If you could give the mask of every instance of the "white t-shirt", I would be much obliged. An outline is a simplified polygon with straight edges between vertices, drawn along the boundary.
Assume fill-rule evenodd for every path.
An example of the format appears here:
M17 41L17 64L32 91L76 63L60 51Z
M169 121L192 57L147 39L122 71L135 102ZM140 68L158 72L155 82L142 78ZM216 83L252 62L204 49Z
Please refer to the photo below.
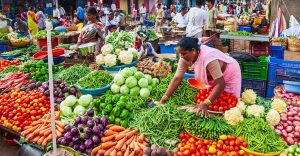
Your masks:
M204 10L200 8L194 7L190 9L187 15L187 20L188 22L186 30L187 32L187 36L190 37L194 37L198 36L197 39L200 36L202 36L202 29L208 22L208 15L207 11Z
M55 8L53 10L53 17L61 18L60 17L60 13L59 9Z
M145 14L146 12L146 7L141 7L139 10L140 14Z
M66 12L65 11L63 7L60 7L59 9L61 17L62 16L64 16Z
M104 14L108 15L110 12L108 8L106 6L104 9Z
M183 17L181 13L177 13L175 17L173 18L174 22L178 23L178 25L177 26L182 28L187 26L188 22L187 21L187 15L186 13Z
M111 4L111 10L115 11L116 9L116 4Z

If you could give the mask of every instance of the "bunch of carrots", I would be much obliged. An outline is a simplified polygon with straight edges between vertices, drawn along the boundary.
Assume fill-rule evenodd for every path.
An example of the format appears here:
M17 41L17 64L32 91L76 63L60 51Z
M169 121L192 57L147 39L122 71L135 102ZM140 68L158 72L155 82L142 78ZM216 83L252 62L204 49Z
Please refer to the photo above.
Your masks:
M136 133L138 133L138 129L132 130L130 128L126 129L123 127L117 125L113 125L111 124L106 127L105 135L101 139L102 142L100 146L97 147L92 150L92 156L139 156L143 155L144 148L145 149L148 145L148 140L143 134L139 135Z
M51 120L51 115L49 114L45 114L43 117L36 121L32 122L30 126L25 127L25 130L21 132L21 135L25 137L27 142L35 143L44 147L50 142L52 141L52 137ZM60 117L60 113L57 113L55 116L56 137L57 138L61 137L64 131L65 124L57 119L61 118Z

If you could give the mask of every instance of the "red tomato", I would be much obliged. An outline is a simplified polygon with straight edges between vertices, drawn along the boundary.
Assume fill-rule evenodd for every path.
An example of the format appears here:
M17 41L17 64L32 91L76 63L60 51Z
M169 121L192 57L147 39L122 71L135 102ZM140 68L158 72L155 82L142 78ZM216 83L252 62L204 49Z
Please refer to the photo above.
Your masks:
M246 142L243 142L242 146L246 148L248 145Z
M213 106L213 110L216 111L218 111L218 106Z
M180 139L184 139L185 137L185 136L182 132L180 135L179 133L179 137Z

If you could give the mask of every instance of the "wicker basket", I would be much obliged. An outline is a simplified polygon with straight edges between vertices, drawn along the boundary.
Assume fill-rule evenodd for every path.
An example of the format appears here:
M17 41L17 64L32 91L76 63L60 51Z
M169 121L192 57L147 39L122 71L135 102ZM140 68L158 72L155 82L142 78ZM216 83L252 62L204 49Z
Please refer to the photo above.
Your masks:
M288 37L288 48L291 52L292 51L300 52L300 38L296 37Z
M272 153L265 154L263 153L259 153L248 149L241 146L240 148L245 151L245 156L276 156L280 154L281 153L283 152L281 151L280 151Z
M287 47L288 39L286 38L272 38L272 45L275 46L283 46L285 49Z
M30 40L29 39L18 41L10 40L10 42L13 46L21 48L21 47L25 47L30 44Z

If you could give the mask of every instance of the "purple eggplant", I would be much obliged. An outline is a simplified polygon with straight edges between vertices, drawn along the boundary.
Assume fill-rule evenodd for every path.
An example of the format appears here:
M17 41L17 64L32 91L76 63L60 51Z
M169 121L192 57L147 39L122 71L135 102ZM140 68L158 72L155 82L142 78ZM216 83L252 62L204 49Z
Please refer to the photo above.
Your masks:
M91 148L89 148L85 150L85 154L86 152L89 156L90 155L93 149Z
M70 125L66 125L64 128L65 132L71 131L71 126Z
M93 128L95 124L94 120L88 120L87 125L88 127Z
M85 131L84 130L85 125L81 124L78 125L78 130L81 132Z
M79 147L79 151L83 153L85 152L85 146L84 145L80 145Z
M57 98L57 103L61 103L63 101L62 98Z
M56 84L61 84L63 82L61 81L63 80L59 79L55 81L58 83Z
M61 92L58 93L58 98L63 98L63 93Z
M68 93L69 91L70 90L66 87L64 88L63 89L63 93Z
M101 124L101 121L99 117L95 117L94 120L96 124Z
M83 135L83 139L85 139L85 140L90 138L90 135L86 133Z
M72 147L76 150L79 150L79 146L81 146L76 144Z
M73 147L74 146L74 142L70 142L68 145L69 147Z
M99 135L100 138L104 137L104 131L101 131Z
M73 136L77 136L79 134L79 130L75 127L76 128L72 128L71 131L71 135Z
M92 138L93 142L96 144L100 142L100 138L96 135L95 134Z
M75 95L76 95L76 91L77 92L75 87L72 87L70 90L70 94Z
M62 139L64 138L62 137L61 137L57 140L57 144L61 144Z
M87 114L88 116L93 117L94 115L94 110L92 109L88 109Z
M50 96L50 92L51 91L47 90L43 93L47 96Z
M87 124L87 121L90 119L88 118L90 117L86 116L83 118L81 123L83 124Z
M59 86L59 88L63 89L65 86L62 82Z
M100 126L95 126L93 129L93 134L99 135L101 131L102 130L98 127Z
M65 141L68 143L72 141L72 137L71 132L66 132L64 136Z
M105 116L101 117L100 121L101 119L101 124L105 127L109 124L108 119L107 119Z
M62 146L63 145L67 145L67 143L65 139L63 138L61 141Z
M77 143L81 142L80 141L80 138L77 136L76 136L72 138L72 142Z
M89 134L87 135L92 135L93 131L93 129L89 127L87 127L85 133Z
M88 148L92 148L93 142L91 139L87 139L84 143L85 147Z
M77 116L74 121L75 123L80 124L82 120L82 118L78 116Z

